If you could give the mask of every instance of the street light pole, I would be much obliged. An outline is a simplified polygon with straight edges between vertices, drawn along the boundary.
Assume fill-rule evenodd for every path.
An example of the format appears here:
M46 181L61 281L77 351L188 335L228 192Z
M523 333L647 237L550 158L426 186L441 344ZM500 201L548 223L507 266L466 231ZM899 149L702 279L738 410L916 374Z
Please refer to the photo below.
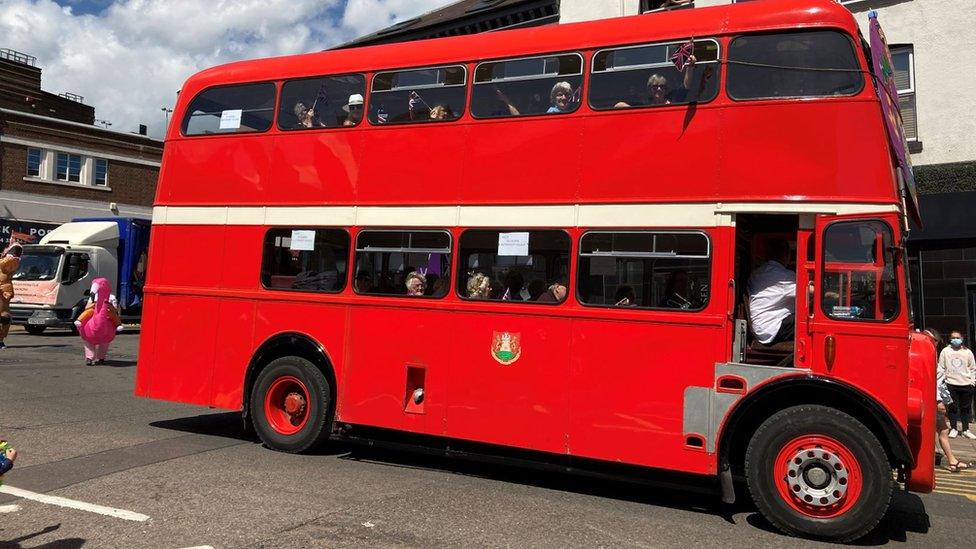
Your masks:
M168 128L168 118L169 114L173 112L173 109L168 108L166 107L162 107L161 109L164 113L165 118L165 122L164 133Z

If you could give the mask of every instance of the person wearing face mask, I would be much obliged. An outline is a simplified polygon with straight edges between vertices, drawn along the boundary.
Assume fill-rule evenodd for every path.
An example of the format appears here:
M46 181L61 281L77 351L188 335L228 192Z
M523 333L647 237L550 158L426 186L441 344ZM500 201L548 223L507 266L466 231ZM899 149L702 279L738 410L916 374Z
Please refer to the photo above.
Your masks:
M949 438L955 438L961 432L964 437L971 439L976 439L976 435L969 430L969 423L972 411L974 388L976 384L976 360L971 350L964 346L961 332L953 331L950 335L950 345L943 349L939 356L938 365L938 375L944 378L955 406L949 413L950 427ZM957 423L961 423L961 429L957 431Z

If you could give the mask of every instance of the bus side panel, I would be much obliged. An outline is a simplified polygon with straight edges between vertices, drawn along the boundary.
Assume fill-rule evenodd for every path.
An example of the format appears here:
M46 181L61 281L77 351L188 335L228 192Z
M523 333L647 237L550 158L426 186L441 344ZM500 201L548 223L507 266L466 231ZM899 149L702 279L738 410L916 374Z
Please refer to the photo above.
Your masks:
M363 135L369 133L357 130L333 131L325 132L290 132L276 136L272 169L274 174L276 203L296 202L320 204L351 204L355 202L355 194L360 178L360 159ZM391 173L388 168L387 175Z
M261 287L260 272L262 261L262 251L263 241L268 228L264 226L226 226L224 243L222 250L220 288L231 290L256 290Z
M483 312L458 312L453 326L454 340L448 386L447 432L450 437L563 454L567 451L567 437L569 426L569 357L572 319L530 315ZM499 362L493 351L493 343L506 333L518 340L520 353L517 359L506 364ZM542 305L523 305L537 312Z
M690 200L712 201L719 194L715 176L723 159L720 136L721 110L714 108L681 106L622 111L618 113L608 113L586 118L583 143L581 196L589 202L622 202ZM708 146L706 150L695 148L695 144Z
M457 202L458 191L469 170L465 170L465 149L467 145L469 126L460 124L441 125L432 124L398 127L374 127L363 133L364 141L358 190L359 204L383 204L406 205L427 203L450 204ZM490 166L475 165L475 169L493 170Z
M259 301L255 307L253 344L250 351L251 356L266 341L278 333L296 333L308 336L320 345L333 368L338 390L341 391L343 384L342 374L346 340L347 306L342 304L304 303L293 301ZM301 295L293 292L272 292L288 299L301 299Z
M149 397L201 405L210 404L211 384L217 329L216 317L218 310L218 299L210 297L159 295L155 329L151 333L155 336L153 365L150 375Z
M149 397L151 387L150 383L153 376L153 371L158 368L155 352L156 320L158 309L158 296L154 294L144 293L143 309L141 317L139 346L134 394L143 397Z
M234 410L241 409L243 401L243 388L246 371L251 358L253 346L253 332L255 303L249 300L223 299L219 301L218 314L213 320L217 325L217 331L212 393L210 405L214 407Z
M791 190L799 194L789 198L804 199L807 192L815 192L820 200L837 199L845 202L868 201L891 201L893 194L891 165L887 146L877 146L886 140L876 101L825 101L760 102L725 108L725 123L722 129L725 139L720 185L726 189L740 189L740 193L723 195L723 200L768 200L772 197L781 197Z
M361 306L350 309L349 361L346 367L341 394L339 419L344 422L443 436L451 342L453 334L453 317L450 311ZM424 390L422 407L410 402L410 396L418 387Z
M569 204L576 202L580 171L582 117L564 117L552 115L546 118L501 120L481 122L471 128L467 160L470 169L466 172L461 191L463 203L546 203Z
M236 203L262 205L274 198L265 190L271 175L270 162L273 139L268 135L226 135L174 140L166 143L166 156L167 172L170 176L161 195L161 202L167 205L227 205L228 197L233 197Z
M686 448L682 423L684 391L689 386L709 387L713 384L714 366L726 351L725 332L721 317L712 316L712 324L671 321L617 321L578 319L573 322L573 364L569 386L571 403L570 452L577 456L699 473L708 473L708 455L700 448Z
M154 230L157 234L157 241L163 244L159 249L155 250L152 258L155 262L151 284L167 287L181 287L205 289L217 288L224 268L221 251L225 245L224 239L225 227L212 225L155 225Z

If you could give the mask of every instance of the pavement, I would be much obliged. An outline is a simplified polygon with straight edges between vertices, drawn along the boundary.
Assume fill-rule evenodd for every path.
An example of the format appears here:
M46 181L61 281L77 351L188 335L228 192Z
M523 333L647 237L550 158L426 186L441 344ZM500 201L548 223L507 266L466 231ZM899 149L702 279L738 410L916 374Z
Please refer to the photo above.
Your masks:
M7 339L10 348L0 352L0 433L22 452L0 491L0 548L59 547L179 548L196 547L689 547L703 546L818 547L826 545L782 536L760 517L742 490L736 505L722 505L714 495L551 473L334 444L310 456L271 452L242 430L239 415L186 405L134 398L132 391L139 334L131 331L117 337L105 366L84 367L80 340L66 331L31 336L17 330ZM939 469L937 492L923 495L895 492L887 518L860 545L962 546L976 527L976 471L953 474ZM961 455L975 448L969 440L955 439Z

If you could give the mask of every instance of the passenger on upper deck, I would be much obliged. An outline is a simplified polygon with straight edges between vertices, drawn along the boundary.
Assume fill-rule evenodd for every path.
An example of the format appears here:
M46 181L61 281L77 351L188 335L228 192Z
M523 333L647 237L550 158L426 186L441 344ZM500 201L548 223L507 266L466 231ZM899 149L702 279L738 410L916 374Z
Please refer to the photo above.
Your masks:
M362 95L357 93L350 95L347 104L343 106L343 110L349 113L346 119L343 123L343 126L357 126L362 119L363 113L364 99Z
M748 283L750 323L757 340L763 344L771 344L792 340L794 336L794 321L796 293L796 273L787 268L791 255L789 243L780 239L772 239L767 242L766 249L767 261L751 274Z
M323 126L323 124L317 119L315 109L308 107L307 108L303 102L300 101L295 104L294 112L301 127L310 128L317 126Z
M449 106L441 105L435 105L431 110L429 116L430 120L436 120L440 121L445 120L450 120L455 118L454 112L452 110Z
M550 106L547 111L547 114L554 113L568 112L573 110L573 91L571 85L565 81L560 81L553 86L550 95Z
M647 83L648 99L646 105L659 106L685 102L689 91L692 85L694 77L694 70L696 59L694 55L690 55L683 69L683 74L682 87L669 92L667 78L657 73L653 73L648 79ZM615 104L613 108L625 108L634 106L626 102L622 101Z
M624 307L633 307L638 305L635 289L629 285L620 285L617 290L614 297L615 302L614 305Z

